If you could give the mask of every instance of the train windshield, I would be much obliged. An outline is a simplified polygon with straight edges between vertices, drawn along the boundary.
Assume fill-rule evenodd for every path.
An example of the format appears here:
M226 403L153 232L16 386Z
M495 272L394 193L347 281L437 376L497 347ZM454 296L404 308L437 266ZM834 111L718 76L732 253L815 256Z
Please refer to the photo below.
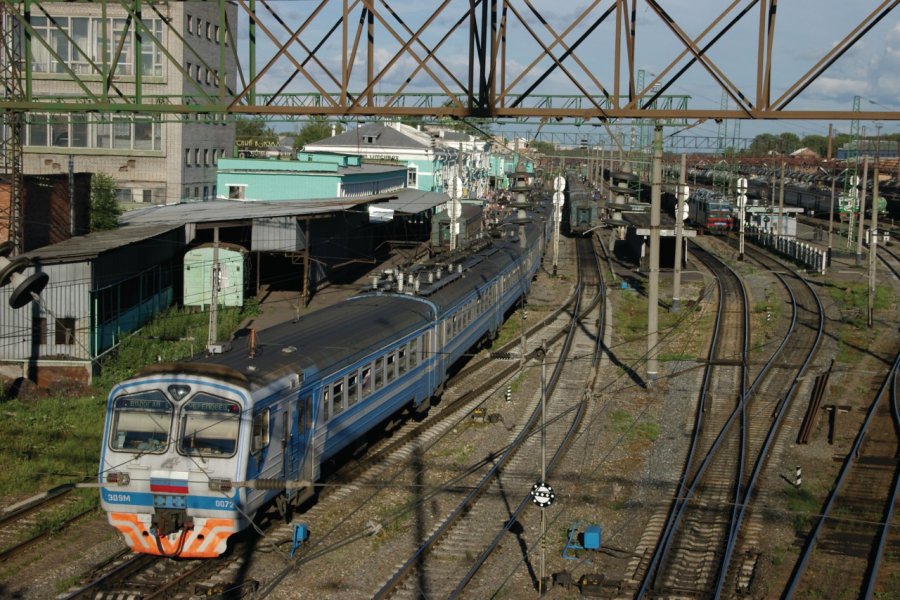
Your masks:
M184 454L211 457L225 457L233 455L236 450L240 424L241 409L240 404L202 393L198 393L182 407L180 451Z
M162 453L166 449L170 427L174 410L172 405L162 392L154 390L131 395L121 396L115 399L111 430L110 446L116 450L146 453Z
M717 203L711 202L709 205L709 211L719 213L731 213L731 205L727 203Z

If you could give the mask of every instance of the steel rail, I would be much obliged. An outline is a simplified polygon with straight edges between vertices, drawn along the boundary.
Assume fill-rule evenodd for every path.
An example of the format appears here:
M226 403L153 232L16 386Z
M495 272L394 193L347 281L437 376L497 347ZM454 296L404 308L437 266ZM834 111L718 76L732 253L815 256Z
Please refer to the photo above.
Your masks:
M395 587L412 572L419 560L435 546L438 541L469 509L474 502L486 489L488 484L492 482L499 474L502 469L529 436L540 415L540 410L536 408L513 442L497 460L493 467L485 474L479 482L463 499L457 506L417 549L373 595L373 599L379 600L388 597ZM558 379L558 372L562 369L563 361L559 360L547 385L548 389L552 389Z
M521 500L502 528L485 548L448 597L448 600L452 600L458 598L490 556L498 547L505 536L516 522L523 511L531 503L531 497L528 493ZM585 396L578 403L578 412L575 416L562 442L548 464L548 473L552 473L558 461L563 458L575 434L579 430L585 414L586 405ZM602 350L602 342L605 325L605 305L601 303L597 334L591 365L596 366L599 355ZM605 287L603 283L602 273L599 267L599 258L595 254L596 266L598 277L597 293L601 298L605 298Z
M739 509L736 514L731 535L726 545L726 550L722 560L719 580L716 587L716 596L722 594L728 572L729 565L732 557L745 515L749 506L750 499L756 488L758 478L762 471L772 445L790 406L790 400L799 386L798 382L805 373L817 350L824 334L824 311L821 301L808 281L798 275L797 277L809 291L816 302L818 311L818 326L815 339L796 377L788 390L779 402L779 407L774 420L768 429L765 440L759 451L753 468L743 493L736 505ZM781 274L775 273L785 286L791 296L792 306L797 307L797 302L794 293Z
M871 568L867 577L862 597L869 599L874 597L876 584L888 538L889 527L892 523L897 499L900 494L900 469L895 469L893 484L885 516L880 525L875 554L873 558ZM897 391L900 374L895 361L895 367L891 376L893 384L891 388L891 413L896 433L900 431L900 408L898 404Z
M373 599L379 600L388 597L402 580L412 573L424 555L429 552L448 531L468 512L479 497L496 478L508 462L529 438L541 415L540 407L536 407L513 441L497 460L493 467L485 474L479 482L457 505L443 521L395 571L393 575L374 593ZM576 300L575 305L560 356L546 385L544 393L549 397L555 389L561 375L581 314L580 306L582 293L584 289L583 273L579 262ZM578 415L583 414L583 409L579 408ZM591 305L596 305L597 300L595 297ZM485 561L488 556L483 554Z
M694 414L694 429L691 435L691 441L678 484L677 492L670 508L665 527L642 580L635 598L643 598L656 575L656 571L668 551L669 544L678 524L674 516L682 510L682 503L686 497L688 486L687 481L700 439L700 426L703 420L702 416L706 409L706 401L713 369L713 358L719 343L719 335L722 329L723 299L725 293L721 278L716 277L716 284L718 293L719 303L707 354L706 364L703 369L703 376L697 403L697 408ZM698 257L707 253L695 244L693 253ZM701 258L701 262L706 262Z
M866 432L887 389L889 383L896 386L895 379L900 368L900 353L898 353L890 370L880 387L875 399L870 405L865 418L843 463L836 481L829 494L824 508L819 516L815 527L808 537L803 552L792 573L783 597L787 599L793 598L799 584L806 571L812 554L826 522L830 518L831 512L841 492L849 474L856 462L856 456L866 436ZM896 493L896 484L894 491Z

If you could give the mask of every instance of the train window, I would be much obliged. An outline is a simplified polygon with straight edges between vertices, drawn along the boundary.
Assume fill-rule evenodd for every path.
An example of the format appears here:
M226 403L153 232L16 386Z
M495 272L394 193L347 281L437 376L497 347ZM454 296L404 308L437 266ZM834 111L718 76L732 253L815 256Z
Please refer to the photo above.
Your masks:
M166 450L172 417L174 410L172 405L160 391L153 390L131 395L118 397L115 401L110 436L110 447L116 450L146 453L160 453Z
M416 338L409 341L409 347L408 360L410 369L416 367L418 360L418 354L419 340L420 339Z
M372 381L371 380L371 364L362 369L362 374L361 379L362 383L361 392L361 397L364 398L370 394Z
M424 360L428 359L431 355L431 349L432 331L430 330L425 333L423 340L422 355L422 359Z
M402 376L406 372L407 368L407 349L406 345L405 345L398 349L398 375Z
M380 357L374 361L374 389L377 390L381 388L383 384L384 374L384 358Z
M323 392L323 414L326 421L332 416L329 413L330 405L329 401L330 393L330 389L326 387L326 388Z
M347 402L348 406L354 405L358 399L357 390L358 392L358 376L356 372L347 375Z
M269 440L269 428L270 412L267 408L266 410L255 415L253 419L252 427L251 446L250 450L251 454L258 454L264 448L268 446Z
M237 403L199 392L181 408L181 442L178 448L183 454L221 457L233 455L236 450L240 424L241 408ZM268 443L268 423L266 428L266 443Z
M340 413L343 409L343 381L339 381L332 386L332 404L331 415L332 417Z
M395 379L396 375L396 353L392 353L387 356L386 365L386 381L389 383Z

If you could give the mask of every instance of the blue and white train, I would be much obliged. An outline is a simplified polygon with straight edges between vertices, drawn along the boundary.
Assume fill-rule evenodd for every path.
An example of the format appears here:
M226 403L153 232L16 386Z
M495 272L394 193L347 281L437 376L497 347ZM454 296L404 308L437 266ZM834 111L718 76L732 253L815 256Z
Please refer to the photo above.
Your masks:
M108 400L99 472L101 506L134 552L179 557L217 557L226 550L228 537L246 528L259 510L274 503L284 509L310 497L324 462L363 438L389 418L406 409L423 411L443 388L451 366L474 345L497 334L508 311L526 294L539 266L547 235L548 219L540 212L504 225L457 258L416 266L375 282L370 289L348 300L260 332L261 344L183 362L154 365L112 388Z

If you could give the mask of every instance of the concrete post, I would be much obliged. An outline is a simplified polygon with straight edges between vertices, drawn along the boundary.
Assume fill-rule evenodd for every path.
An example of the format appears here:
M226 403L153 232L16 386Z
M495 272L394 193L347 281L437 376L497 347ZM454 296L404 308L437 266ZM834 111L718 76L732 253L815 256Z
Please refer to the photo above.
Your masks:
M648 295L648 355L647 368L648 384L653 384L658 377L657 351L658 339L658 301L659 279L660 229L661 185L662 159L662 125L656 125L653 148L653 157L651 187L650 236L649 278Z
M679 184L677 192L677 201L675 219L675 246L672 303L672 312L676 313L680 311L680 284L682 264L683 222L683 210L686 199L686 155L682 153L679 177Z

